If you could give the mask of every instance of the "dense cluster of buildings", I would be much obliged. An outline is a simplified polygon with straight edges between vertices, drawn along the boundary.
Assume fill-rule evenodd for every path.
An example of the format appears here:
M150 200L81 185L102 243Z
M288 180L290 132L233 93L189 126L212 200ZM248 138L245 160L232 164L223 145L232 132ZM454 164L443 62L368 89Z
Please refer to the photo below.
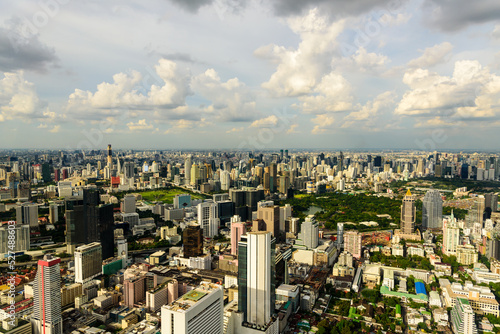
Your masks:
M324 315L331 297L320 294L327 285L335 290L359 294L366 289L378 289L383 297L398 297L407 317L397 324L411 331L432 319L441 327L460 333L474 333L488 324L481 319L486 315L500 316L499 304L493 291L481 283L500 283L500 215L498 211L498 193L477 194L460 188L452 195L439 189L413 187L402 193L399 228L381 232L388 237L381 243L373 242L373 233L344 228L350 222L336 223L336 230L328 231L312 212L300 219L289 204L276 204L299 193L362 192L371 196L398 197L390 188L390 183L428 176L496 181L499 175L498 157L478 154L402 153L343 153L321 154L306 152L250 153L190 152L112 152L111 145L104 151L42 153L22 152L0 163L0 211L14 214L15 224L5 221L0 227L0 257L9 254L8 243L9 230L16 230L15 253L31 255L37 267L32 276L15 274L15 321L8 322L9 298L1 299L2 331L8 333L104 333L110 329L124 333L281 333L293 330L295 312L306 311ZM143 199L142 190L173 188L178 190L171 201ZM468 214L461 220L454 213L443 215L443 204L451 197L460 203L467 203ZM398 267L397 259L427 259L431 267ZM352 306L364 312L366 323L381 329L365 304ZM64 225L64 242L59 243L49 231L56 231ZM455 258L460 271L443 261L444 256ZM389 259L391 263L373 261L377 253ZM418 217L417 200L422 200L421 221ZM491 262L490 268L479 262L482 257ZM8 289L0 285L0 295L5 297ZM440 294L431 284L439 281ZM359 222L377 228L375 222ZM411 308L412 302L419 303L420 309ZM475 281L463 280L465 273Z

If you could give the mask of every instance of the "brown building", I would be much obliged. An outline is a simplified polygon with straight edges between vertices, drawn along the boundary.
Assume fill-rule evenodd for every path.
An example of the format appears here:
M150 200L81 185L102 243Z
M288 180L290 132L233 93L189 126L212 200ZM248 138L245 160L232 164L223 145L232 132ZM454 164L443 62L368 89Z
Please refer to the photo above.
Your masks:
M280 207L276 205L273 206L259 207L257 211L257 220L263 220L266 226L265 230L261 229L261 225L258 223L259 228L258 231L264 231L271 232L272 236L278 239L280 236L279 230L280 212Z
M193 225L188 225L183 232L183 240L184 254L184 258L197 257L203 254L203 232L199 225Z

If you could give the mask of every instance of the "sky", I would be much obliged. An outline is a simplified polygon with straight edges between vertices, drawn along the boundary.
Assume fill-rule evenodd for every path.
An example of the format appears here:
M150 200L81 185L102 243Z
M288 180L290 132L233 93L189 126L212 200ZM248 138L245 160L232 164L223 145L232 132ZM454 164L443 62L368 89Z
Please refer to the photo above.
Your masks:
M497 150L500 139L500 3L496 0L358 0L354 1L334 0L79 0L0 1L0 148L104 149L108 144L125 149L221 149L256 150L275 148L350 149Z

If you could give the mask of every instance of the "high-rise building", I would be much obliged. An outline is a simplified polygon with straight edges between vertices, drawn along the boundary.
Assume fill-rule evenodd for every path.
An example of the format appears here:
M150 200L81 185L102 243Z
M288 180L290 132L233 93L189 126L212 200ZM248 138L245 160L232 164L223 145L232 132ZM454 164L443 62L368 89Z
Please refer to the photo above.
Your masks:
M301 231L298 236L296 243L304 246L310 249L314 249L318 246L319 240L319 226L317 221L315 220L314 215L309 215L301 225Z
M217 203L207 201L202 203L198 204L197 208L198 216L198 223L203 230L203 237L211 238L218 235L218 231L220 224L220 220L218 214L218 208Z
M456 255L457 249L458 244L459 246L460 234L460 229L457 224L452 211L451 217L444 219L443 226L443 241L442 250L443 254L448 255L446 256Z
M49 222L52 224L57 224L55 223L59 220L58 205L54 203L55 204L50 204L49 209Z
M134 303L135 304L144 300L146 296L146 276L135 276L124 280L123 287L124 295L123 293L124 299L124 304L129 307L134 307Z
M414 234L414 229L416 214L415 199L410 190L409 189L404 197L403 202L401 208L401 233L407 235Z
M275 297L275 240L269 232L251 232L246 235L242 236L239 243L238 260L238 310L243 313L243 321L258 326L267 326L274 314Z
M33 324L33 334L63 334L63 323L61 315L61 280L59 263L61 262L60 258L55 258L50 255L45 255L43 259L38 261L38 268L35 280L33 286L33 295L34 299L33 314L31 320Z
M183 253L185 258L196 257L203 255L203 232L199 225L193 224L186 227L183 232Z
M422 228L425 229L429 228L434 229L441 228L443 219L442 218L442 211L443 203L441 195L438 190L430 189L426 194L423 200L422 207Z
M266 231L271 232L272 236L278 239L280 238L280 207L276 205L267 205L265 206L259 206L257 210L257 219L264 221L266 226Z
M102 274L102 248L100 243L95 242L93 243L76 248L74 255L75 259L75 283L85 283L94 278Z
M351 230L344 232L344 250L347 252L351 253L354 258L360 259L362 254L361 252L362 246L362 238L361 234L357 231L355 230Z
M238 242L240 241L242 234L243 236L246 232L245 224L240 221L234 221L233 223L233 217L231 220L231 254L233 255L237 255L238 247ZM239 216L235 216L238 217L239 220Z
M15 230L15 236L14 243L15 241L14 249L10 248L12 239L9 239L9 236L12 236L12 227L9 228L9 224L5 222L2 226L0 222L0 255L7 254L10 252L8 251L15 252L28 251L30 248L30 226L26 224L17 224L13 225Z
M337 226L337 248L340 249L342 248L344 241L344 223L338 223Z
M107 167L110 169L112 169L112 153L111 144L108 144L107 153Z
M119 237L121 238L117 238L117 256L122 258L122 267L124 268L128 266L128 246L127 239L123 238L125 237Z
M463 298L457 298L456 303L451 312L451 321L453 332L457 334L477 334L478 332L475 322L474 312L467 299Z
M30 226L30 228L38 228L38 205L35 203L24 203L16 207L16 220L17 224L26 224Z
M189 184L190 184L191 174L192 160L191 155L188 155L188 157L186 157L184 165L184 175L186 182L184 183Z
M126 194L122 200L122 207L121 211L124 213L135 213L136 211L136 199L134 195L132 194Z
M210 283L203 283L190 291L172 303L167 305L163 305L161 309L161 334L194 334L211 333L215 334L224 333L223 326L224 295L222 287L218 285Z
M66 240L70 254L74 252L74 247L78 244L88 244L94 242L100 242L102 247L102 260L109 258L114 256L114 227L113 208L112 204L103 205L99 205L100 200L98 190L94 188L83 188L83 197L78 198L74 197L70 198L65 201L66 213Z

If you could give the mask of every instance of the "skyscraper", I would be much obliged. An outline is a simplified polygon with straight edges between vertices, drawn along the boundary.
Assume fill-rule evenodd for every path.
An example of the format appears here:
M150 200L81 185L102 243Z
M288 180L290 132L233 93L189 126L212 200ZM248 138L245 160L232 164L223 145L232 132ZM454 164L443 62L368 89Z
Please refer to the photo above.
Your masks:
M108 144L107 153L107 167L110 169L112 169L112 153L111 144Z
M451 312L451 319L452 328L454 333L467 334L477 334L478 332L476 327L475 320L474 312L467 299L463 298L457 298L456 302Z
M33 287L34 302L33 313L31 320L33 324L33 334L63 334L63 326L61 314L61 285L60 268L59 263L61 262L60 258L55 258L50 255L45 255L43 259L38 261L38 268Z
M93 188L85 188L83 191L83 197L79 198L72 197L65 201L66 213L66 239L69 251L73 254L75 245L83 243L88 244L94 242L100 242L102 247L102 258L103 260L114 256L114 229L113 208L112 204L104 205L99 205L100 200L98 190Z
M198 204L197 208L198 216L198 223L203 230L203 237L211 238L218 235L218 231L220 224L220 220L218 214L218 208L217 203L211 202L205 202Z
M85 283L95 277L100 275L102 272L102 248L100 243L96 242L76 248L74 256L75 258L75 283Z
M409 189L403 199L403 202L401 208L401 233L407 235L413 234L414 230L415 220L416 216L415 199L410 190Z
M301 231L299 234L297 242L299 244L303 245L309 249L313 249L318 246L319 238L319 226L317 221L315 220L314 215L309 215L301 225ZM300 239L300 243L299 242Z
M423 200L422 211L422 228L425 229L429 228L434 229L441 228L443 219L442 218L442 209L443 203L440 192L434 189L430 189L426 194Z
M243 321L258 326L267 326L271 320L274 313L275 297L275 240L269 232L251 232L246 235L242 236L239 246L238 285L238 310L243 313Z
M452 212L451 216L444 220L443 227L443 241L442 250L443 254L448 255L446 256L456 255L457 247L459 243L460 237L460 228L459 228Z
M362 239L361 235L358 231L354 230L350 230L345 232L344 233L344 249L345 251L350 253L354 257L358 259L362 258L361 257Z
M338 223L337 226L337 248L339 249L343 246L344 240L344 223Z
M240 241L242 234L243 236L246 232L245 224L240 221L236 221L235 217L231 218L231 253L232 255L236 255L238 250L238 242ZM239 220L239 216L234 216L238 218Z
M35 203L24 203L16 207L16 220L17 224L26 224L30 226L30 228L38 228L38 205Z
M183 232L183 246L184 258L196 257L203 254L203 234L202 230L199 225L193 224L186 227Z
M279 227L280 223L280 207L276 205L272 205L268 206L259 206L257 210L257 219L265 221L266 227L266 231L271 232L273 237L279 239L280 235L280 231Z

